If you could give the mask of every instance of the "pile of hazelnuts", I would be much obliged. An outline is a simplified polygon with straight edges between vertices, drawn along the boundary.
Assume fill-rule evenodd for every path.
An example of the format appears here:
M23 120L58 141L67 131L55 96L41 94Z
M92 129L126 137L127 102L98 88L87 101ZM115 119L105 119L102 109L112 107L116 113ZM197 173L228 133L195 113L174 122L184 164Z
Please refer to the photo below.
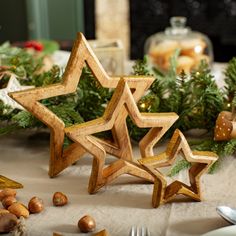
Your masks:
M28 207L21 203L17 201L16 196L17 193L15 189L5 188L0 193L0 200L4 208L0 208L0 233L7 233L12 231L16 228L19 223L18 218L23 217L28 218L30 214L41 213L44 209L44 205L43 200L35 196L31 198L28 203ZM78 225L80 231L85 233L94 231L96 224L94 219L90 215L85 215L79 220ZM52 201L54 206L63 206L68 203L68 199L66 195L61 192L55 192L53 196Z

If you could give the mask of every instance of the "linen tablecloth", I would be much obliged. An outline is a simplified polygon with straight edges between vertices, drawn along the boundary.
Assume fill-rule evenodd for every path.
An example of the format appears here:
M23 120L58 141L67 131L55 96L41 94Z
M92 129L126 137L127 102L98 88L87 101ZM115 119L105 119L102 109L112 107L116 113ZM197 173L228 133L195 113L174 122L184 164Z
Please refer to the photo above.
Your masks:
M30 215L26 222L29 235L42 236L52 235L52 232L59 232L65 235L82 235L77 228L77 222L83 215L88 214L94 217L97 223L96 231L107 229L111 236L128 236L131 226L136 225L143 225L148 227L152 236L177 236L200 235L214 229L228 225L225 221L218 216L215 210L216 206L221 205L228 205L236 208L236 187L235 189L236 177L235 173L236 165L236 160L232 157L227 157L223 162L220 169L213 175L204 175L201 180L202 184L203 202L176 202L167 204L153 210L151 203L153 184L147 184L137 178L125 175L119 178L109 185L101 189L97 194L89 195L87 191L87 187L91 169L92 158L87 154L77 162L77 164L69 167L56 178L50 179L47 174L48 170L49 155L49 140L38 135L38 131L29 131L0 137L0 174L21 182L25 188L18 190L17 199L27 205L31 197L38 196L44 200L46 208L42 213L35 215ZM54 207L52 204L52 196L55 191L65 192L69 199L69 204L63 207ZM217 84L222 87L224 83L222 74L225 64L214 63L213 70ZM59 51L55 57L59 65L64 67L69 57L69 53ZM130 74L133 62L127 62L125 70L126 74ZM134 146L134 152L138 159L140 156L138 146ZM179 177L184 175L180 172ZM113 160L108 158L108 162Z
M52 232L59 232L65 235L82 235L77 228L77 222L83 215L88 214L94 217L97 223L96 231L107 229L111 236L127 236L132 225L144 225L149 228L152 236L157 236L161 235L172 236L200 235L214 229L228 225L225 221L218 216L215 209L219 205L228 205L236 208L236 187L235 189L236 177L235 173L236 165L236 159L232 157L225 158L219 170L213 175L204 175L201 180L202 186L203 202L176 202L163 205L155 209L151 205L151 201L153 186L152 184L147 184L137 178L125 175L120 177L115 181L109 185L101 189L97 194L89 195L87 191L87 187L91 168L92 158L87 154L77 162L77 164L69 167L56 178L50 179L47 174L48 170L49 152L49 140L38 135L33 135L38 132L30 131L0 137L0 174L21 182L25 188L18 190L17 199L27 205L31 197L37 196L43 199L45 203L45 210L39 214L31 215L26 221L27 227L29 231L29 235L52 235ZM54 207L52 204L52 196L55 191L65 192L69 199L69 204L63 207ZM134 147L135 156L140 157L138 147ZM108 162L113 160L108 158Z

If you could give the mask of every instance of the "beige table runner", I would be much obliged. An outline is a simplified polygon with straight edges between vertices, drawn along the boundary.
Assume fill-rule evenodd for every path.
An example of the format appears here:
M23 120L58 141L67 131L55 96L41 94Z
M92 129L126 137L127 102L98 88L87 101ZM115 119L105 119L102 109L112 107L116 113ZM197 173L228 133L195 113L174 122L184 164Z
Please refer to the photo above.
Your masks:
M29 133L25 132L17 135L11 135L0 137L0 173L20 182L25 186L24 189L18 191L18 199L27 205L30 198L34 196L40 197L45 201L46 209L43 213L36 215L31 215L26 221L30 234L35 236L42 235L52 235L52 232L59 232L65 235L81 235L76 226L78 221L83 215L88 214L92 215L96 219L97 225L97 231L106 228L112 236L127 236L132 225L144 225L149 227L152 236L164 235L169 236L175 236L200 235L214 229L228 225L225 221L218 216L215 210L216 206L221 205L228 205L236 208L236 176L235 172L236 168L236 159L232 157L225 158L223 165L216 174L210 175L205 175L202 179L203 193L204 201L199 203L195 202L178 202L164 205L156 209L152 208L151 204L152 184L145 184L137 178L126 176L120 178L94 195L87 194L87 187L91 166L92 158L88 156L83 158L75 165L68 168L56 178L50 179L47 174L49 155L49 141L40 137L36 138L31 137ZM51 201L53 193L57 191L61 191L68 195L69 201L69 205L59 208L53 207ZM138 157L138 149L136 146L135 151Z

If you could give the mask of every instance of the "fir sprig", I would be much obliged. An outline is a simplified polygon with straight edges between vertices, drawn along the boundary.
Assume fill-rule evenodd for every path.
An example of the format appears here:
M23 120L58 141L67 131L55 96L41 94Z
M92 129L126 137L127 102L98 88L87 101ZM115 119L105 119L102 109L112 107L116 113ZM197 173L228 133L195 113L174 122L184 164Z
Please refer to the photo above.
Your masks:
M225 75L225 80L224 80L226 84L225 87L226 92L228 97L228 102L231 102L233 99L235 94L236 88L236 57L235 57L230 60L226 69L224 73Z
M207 129L212 135L212 133L218 113L223 110L230 101L235 107L236 77L236 57L231 60L225 72L225 78L226 85L224 91L220 90L216 85L215 81L206 63L202 63L199 68L191 73L190 77L183 73L176 75L176 55L178 55L178 50L176 53L170 60L170 69L165 73L154 68L151 68L146 58L135 63L134 70L134 74L139 75L151 75L155 77L155 80L147 94L138 102L138 106L141 112L176 112L180 117L168 133L166 137L172 135L174 129L178 128L184 131L195 128ZM75 93L42 100L41 103L63 120L66 126L94 119L103 115L103 113L113 93L113 90L103 88L95 79L89 68L84 68L80 80L80 82ZM48 72L38 74L37 71L42 67L42 57L38 57L20 48L12 47L7 43L0 46L0 51L1 65L8 66L9 71L15 73L22 85L32 85L39 87L61 82L62 76L62 72L56 65ZM45 126L33 116L26 111L22 111L11 108L0 102L0 135L26 128L42 127ZM215 142L211 134L209 141L201 140L201 142L192 146L193 149L202 150L214 151L221 157L234 154L236 147L236 140L231 140L227 142ZM149 129L140 129L134 125L128 117L127 121L131 137L138 142ZM176 173L187 166L182 162L176 165L171 173ZM1 81L0 86L3 86L9 78L6 76ZM65 140L65 144L69 144L69 140Z

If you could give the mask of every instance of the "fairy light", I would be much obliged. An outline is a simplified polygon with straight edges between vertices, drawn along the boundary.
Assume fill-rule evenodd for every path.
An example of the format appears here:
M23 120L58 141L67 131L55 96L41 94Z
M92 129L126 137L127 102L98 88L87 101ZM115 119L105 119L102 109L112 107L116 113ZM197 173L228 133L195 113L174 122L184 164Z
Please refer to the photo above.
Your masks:
M141 103L140 106L143 110L144 109L146 108L146 104L145 103Z
M202 46L201 45L197 45L194 49L194 51L198 54L202 52Z

